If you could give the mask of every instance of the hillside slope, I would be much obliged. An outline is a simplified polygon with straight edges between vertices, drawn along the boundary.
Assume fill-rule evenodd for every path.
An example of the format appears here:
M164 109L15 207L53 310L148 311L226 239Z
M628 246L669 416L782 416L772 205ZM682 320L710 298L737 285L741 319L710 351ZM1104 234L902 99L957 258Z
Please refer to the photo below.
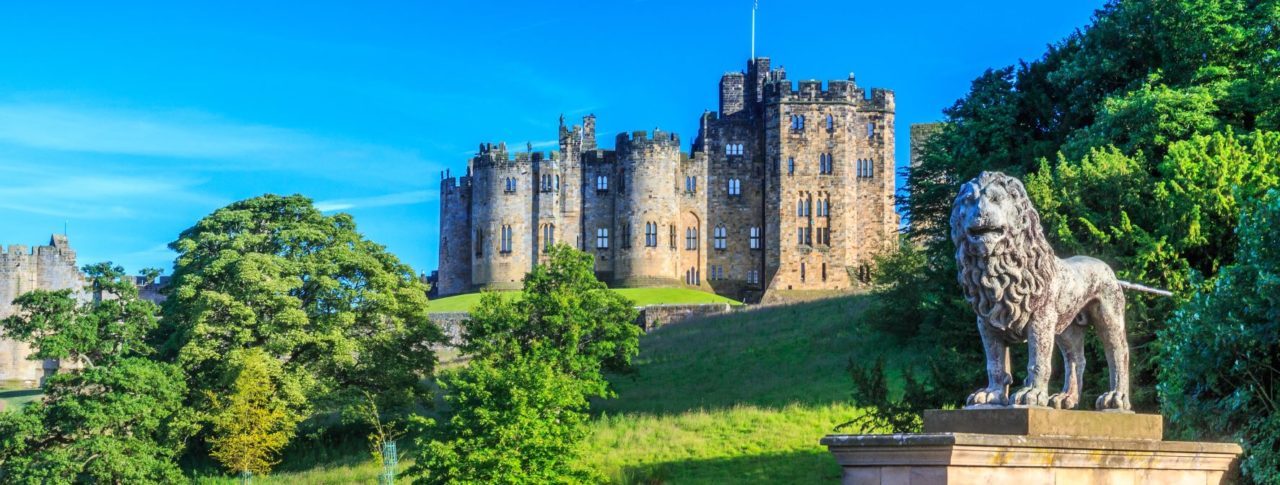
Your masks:
M710 318L665 327L643 336L634 374L611 376L619 397L592 404L597 416L584 458L616 482L669 483L838 483L839 470L831 456L817 442L819 438L858 413L848 400L851 385L845 368L860 340L855 321L866 304L866 297L847 297Z

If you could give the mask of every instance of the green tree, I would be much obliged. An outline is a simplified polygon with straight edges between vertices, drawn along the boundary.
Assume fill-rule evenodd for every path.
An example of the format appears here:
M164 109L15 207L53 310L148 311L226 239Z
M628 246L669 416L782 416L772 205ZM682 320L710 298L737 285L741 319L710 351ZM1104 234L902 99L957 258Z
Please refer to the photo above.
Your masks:
M1162 342L1159 391L1174 434L1187 439L1224 438L1242 441L1247 452L1240 468L1245 478L1257 483L1275 483L1280 481L1280 225L1280 192L1274 192L1241 217L1235 262L1222 269L1212 287L1196 293L1188 304L1174 313L1169 326L1161 332Z
M574 459L587 431L585 427L589 398L612 396L602 370L626 370L638 349L639 327L634 323L637 313L629 301L609 290L593 276L593 257L565 246L551 247L547 263L538 266L526 276L520 298L508 302L495 294L485 295L465 329L462 348L473 360L464 368L447 373L440 380L448 408L440 423L420 418L416 422L426 428L419 440L419 458L410 471L418 483L580 483L596 479L590 471L579 468Z
M272 380L280 374L280 364L259 348L238 351L229 358L236 366L234 381L226 395L208 394L212 408L209 418L212 426L212 434L208 441L211 447L211 455L231 472L266 474L277 462L275 458L291 439L301 416L292 413L283 401L276 397L276 387Z
M219 208L185 231L170 246L178 255L164 307L165 356L174 359L187 373L195 407L201 407L208 393L225 394L236 368L224 358L238 350L259 348L281 364L276 391L294 414L308 415L312 410L359 404L368 390L378 396L385 408L408 409L423 402L429 393L422 380L431 375L436 361L431 345L442 338L440 330L428 320L426 288L413 271L381 246L361 237L350 214L323 215L305 196L264 195Z
M919 406L936 407L956 404L980 384L983 360L973 329L973 317L955 282L954 249L947 235L949 214L959 184L986 170L998 170L1026 178L1031 194L1042 211L1052 244L1063 253L1085 252L1109 261L1123 277L1174 289L1184 296L1196 288L1196 282L1233 260L1235 213L1261 190L1273 186L1275 135L1280 108L1277 102L1277 34L1274 26L1280 24L1280 2L1165 0L1156 1L1116 0L1097 10L1092 24L1051 46L1040 59L986 72L975 79L968 94L945 111L946 124L923 148L920 165L910 171L901 203L911 224L909 239L921 246L919 272L890 271L881 296L895 312L869 313L868 324L881 329L898 325L896 352L903 348L928 356L910 364L920 383ZM1178 301L1134 295L1128 317L1137 346L1134 390L1153 388L1156 378L1152 360L1159 345L1155 337ZM1138 409L1155 409L1154 394L1134 396ZM1095 383L1104 366L1089 367Z
M33 359L55 358L72 368L46 379L44 400L12 412L0 413L0 481L7 483L61 483L84 482L132 483L173 483L184 479L175 461L184 449L184 442L194 429L191 413L182 406L187 391L179 368L151 360L144 339L147 332L156 326L155 305L137 298L137 290L119 267L106 263L85 267L94 298L81 304L69 291L33 291L15 300L18 313L2 322L8 335L33 345Z

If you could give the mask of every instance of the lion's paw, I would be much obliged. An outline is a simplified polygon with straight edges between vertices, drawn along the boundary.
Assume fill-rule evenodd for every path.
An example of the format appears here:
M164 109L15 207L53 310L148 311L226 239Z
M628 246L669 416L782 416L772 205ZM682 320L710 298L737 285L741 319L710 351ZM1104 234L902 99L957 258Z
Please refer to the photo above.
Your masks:
M1006 396L1003 389L995 390L984 388L972 393L967 399L966 406L985 405L1006 405Z
M1016 405L1031 406L1046 406L1048 403L1048 395L1047 391L1033 387L1023 387L1013 394L1012 404Z
M1048 406L1059 409L1074 409L1078 404L1079 400L1077 395L1066 393L1057 393L1050 396L1048 400Z
M1117 391L1110 391L1099 396L1095 404L1096 410L1110 410L1129 411L1131 408L1128 395Z

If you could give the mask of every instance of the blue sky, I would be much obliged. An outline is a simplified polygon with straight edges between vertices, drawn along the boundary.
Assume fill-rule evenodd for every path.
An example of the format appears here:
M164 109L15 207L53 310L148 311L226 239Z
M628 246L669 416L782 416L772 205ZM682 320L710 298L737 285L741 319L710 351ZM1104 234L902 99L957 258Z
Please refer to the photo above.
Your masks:
M461 172L478 143L502 141L552 150L560 113L572 120L596 113L601 143L609 147L616 132L659 128L679 132L688 147L703 109L716 109L717 80L724 71L741 70L750 54L750 0L705 2L638 1L492 2L192 2L129 3L9 2L0 7L0 244L40 245L65 226L82 263L113 259L131 271L144 267L170 268L173 256L164 246L202 216L229 202L270 192L306 194L324 210L352 212L362 232L422 272L436 268L439 171ZM853 71L862 87L886 87L897 91L898 164L906 164L908 124L937 120L983 69L1038 57L1046 46L1086 24L1101 1L1037 2L1014 1L788 2L761 0L758 13L756 53L786 67L790 79L843 79Z

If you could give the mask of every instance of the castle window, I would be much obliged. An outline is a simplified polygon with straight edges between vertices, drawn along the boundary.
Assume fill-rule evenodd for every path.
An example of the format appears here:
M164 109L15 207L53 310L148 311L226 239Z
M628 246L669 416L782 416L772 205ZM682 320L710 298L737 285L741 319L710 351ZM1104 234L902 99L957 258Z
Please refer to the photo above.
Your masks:
M482 230L475 230L475 256L479 257L483 256L483 240L484 240L483 236L484 234Z
M795 161L793 157L792 157L788 159L788 175L794 175L796 166Z
M860 178L874 178L874 164L873 160L859 160L858 165L857 176Z
M554 229L554 225L550 224L543 225L543 250L548 251L555 243Z
M609 242L609 236L607 228L597 228L597 236L596 249L607 249Z
M761 249L761 234L760 227L750 227L750 234L749 245L750 249Z
M686 176L685 183L685 191L689 193L696 193L697 189L697 176Z
M657 226L656 222L647 222L645 229L645 245L648 247L656 247L658 238L657 233Z
M834 129L834 118L832 115L828 114L826 117L826 129L830 131Z
M669 245L670 249L677 249L677 240L676 229L674 225L669 225Z
M820 174L833 174L833 157L828 153L824 153L820 155Z
M792 115L791 118L791 131L803 131L805 127L805 117L802 115Z
M554 182L554 190L558 191L560 188L560 177L559 175L555 175Z
M726 155L737 156L744 155L744 145L740 143L731 143L726 145Z
M819 227L817 230L818 244L830 246L830 227Z
M504 191L507 193L516 193L517 184L516 179L512 177L505 178L505 187Z
M621 248L631 248L631 243L630 239L631 235L631 229L630 225L623 225L621 231L620 240L621 238Z
M759 284L760 280L759 271L754 269L752 270L748 270L747 275L747 282L750 284Z
M728 189L728 195L733 196L740 195L741 193L740 180L736 178L731 178L728 181L727 191Z
M690 267L686 272L686 283L690 285L695 285L695 286L700 284L700 271L695 267Z
M607 175L598 175L596 181L596 188L597 192L607 192L608 188L608 179Z
M868 138L874 137L875 135L875 123L870 121L867 125L867 134Z
M727 248L727 231L725 227L721 226L714 229L713 237L714 236L713 245L714 249L723 250Z
M821 278L823 282L827 281L827 268L826 263L822 263L821 268Z
M806 267L805 263L801 263L800 268L800 278L801 282L804 282L806 278Z
M512 230L510 225L503 225L501 229L500 252L503 253L508 253L512 252Z
M686 233L685 237L686 241L686 250L694 250L698 249L698 232L697 228L690 227L686 229Z
M804 244L812 246L813 242L812 241L813 227L806 227L804 233L805 231L805 240Z
M805 227L797 227L797 245L804 245Z

